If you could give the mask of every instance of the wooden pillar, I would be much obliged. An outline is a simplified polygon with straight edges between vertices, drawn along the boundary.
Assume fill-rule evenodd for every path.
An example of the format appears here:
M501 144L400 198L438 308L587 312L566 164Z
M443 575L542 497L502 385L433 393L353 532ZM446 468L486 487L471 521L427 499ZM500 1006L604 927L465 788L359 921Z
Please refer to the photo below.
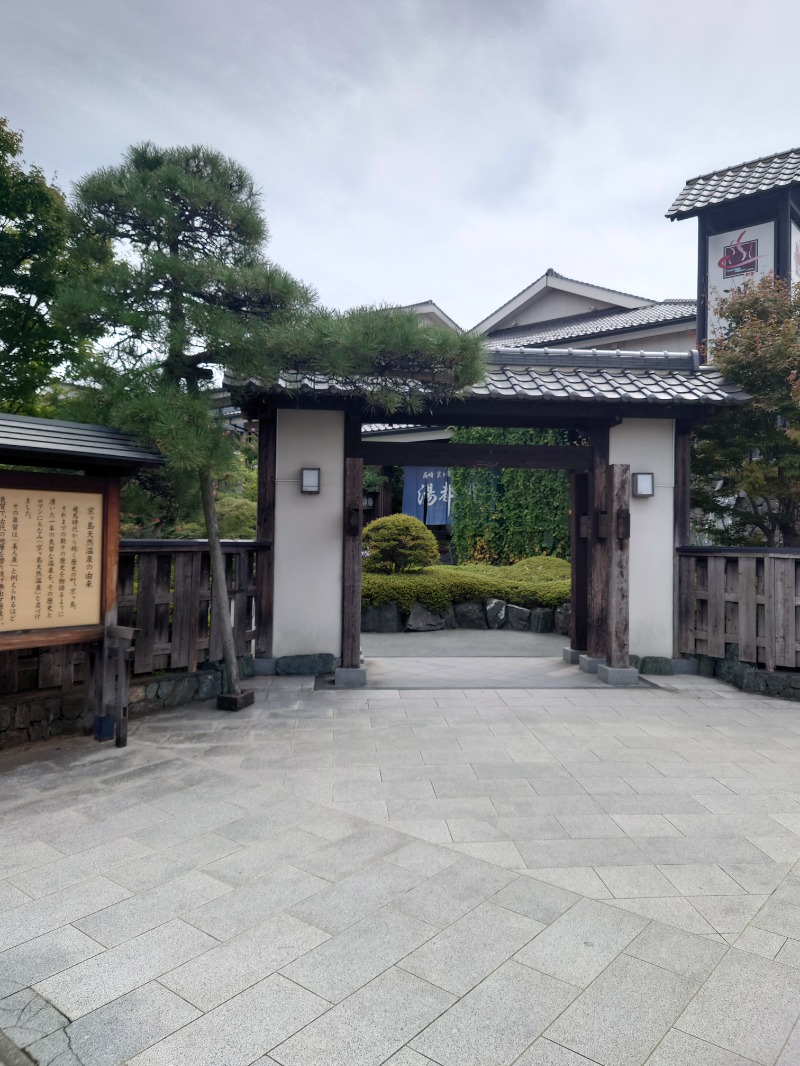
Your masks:
M630 467L626 464L614 464L607 467L606 498L608 510L607 537L608 577L608 630L606 658L609 666L613 668L629 668L629 555L630 533L630 498L631 486Z
M274 611L274 574L275 492L277 433L277 410L260 410L258 437L258 482L257 539L269 542L270 548L259 553L256 565L256 629L255 652L257 658L271 658L273 645Z
M688 427L676 422L675 431L674 477L674 548L690 545L690 525L691 493L690 478L691 456L691 433ZM694 588L688 588L689 576L694 577L694 568L688 559L685 564L675 551L673 562L673 656L678 659L686 645L686 634L694 631Z
M389 466L381 466L381 475L386 479L380 488L376 498L375 518L385 517L392 514L392 487L393 467Z
M589 475L585 473L572 473L570 477L571 485L571 548L570 552L571 568L571 598L570 645L573 650L586 651L587 643L589 560Z
M593 433L593 465L589 480L589 535L588 539L589 569L587 625L587 651L590 657L604 659L608 653L608 596L609 574L608 542L606 535L607 509L606 499L609 446L609 430L605 429Z
M345 422L344 514L343 543L342 634L341 664L343 669L358 669L360 665L361 599L363 494L363 459L352 457L359 447L361 430L360 420L348 415Z
M110 628L116 626L118 618L117 594L119 554L120 496L120 478L110 477L104 493L103 527L102 607L104 624L104 634L101 657L101 670L99 700L100 707L99 714L113 716L115 712L114 698L116 682L116 661L112 653L109 635Z

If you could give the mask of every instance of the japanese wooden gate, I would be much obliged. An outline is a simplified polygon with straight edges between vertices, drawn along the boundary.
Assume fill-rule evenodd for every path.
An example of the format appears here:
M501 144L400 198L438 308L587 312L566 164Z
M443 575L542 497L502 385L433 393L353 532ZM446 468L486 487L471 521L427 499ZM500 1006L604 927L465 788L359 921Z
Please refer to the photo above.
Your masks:
M630 465L608 464L609 427L581 427L574 436L586 442L570 446L455 444L445 441L404 443L362 440L360 416L348 414L345 429L342 628L341 662L344 669L357 669L360 664L363 465L404 466L435 463L448 466L564 470L571 479L571 646L613 667L629 667L629 609ZM260 411L259 446L259 540L274 541L276 417L280 402ZM256 645L256 656L270 657L273 621L274 563L271 558L263 569L258 593L260 622Z
M315 653L323 641L347 671L360 668L361 538L364 464L386 467L428 465L565 470L571 480L572 608L570 659L585 654L584 668L626 669L630 664L631 645L639 657L679 658L680 646L675 609L678 585L675 546L687 543L689 507L689 433L692 426L724 405L746 402L747 397L700 363L697 353L564 352L543 350L497 353L484 381L458 399L433 404L412 414L420 431L445 426L566 430L573 444L553 446L455 444L440 439L410 442L362 437L362 425L378 421L391 425L394 416L373 403L368 389L310 376L266 386L254 379L231 389L246 416L259 421L259 540L273 544L273 555L259 576L259 618L255 656L266 659ZM296 497L300 467L325 465L326 503L313 512ZM327 620L311 634L297 590L326 597ZM318 515L316 536L304 535L303 550L295 543L312 513ZM314 552L314 582L304 573L295 584L288 576L304 566ZM651 486L637 495L655 497L654 501L632 500L632 481ZM276 538L276 509L284 516ZM334 597L341 610L332 616Z

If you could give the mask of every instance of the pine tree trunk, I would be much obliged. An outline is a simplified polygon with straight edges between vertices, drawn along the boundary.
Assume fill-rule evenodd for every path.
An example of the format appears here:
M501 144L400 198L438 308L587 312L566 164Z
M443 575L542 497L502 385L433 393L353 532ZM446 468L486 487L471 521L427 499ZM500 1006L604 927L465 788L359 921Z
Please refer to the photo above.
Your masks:
M198 475L200 486L208 540L211 569L213 602L219 617L222 640L225 677L225 691L232 694L239 694L241 690L239 682L238 669L232 628L230 624L230 610L225 577L225 569L210 473L202 470Z

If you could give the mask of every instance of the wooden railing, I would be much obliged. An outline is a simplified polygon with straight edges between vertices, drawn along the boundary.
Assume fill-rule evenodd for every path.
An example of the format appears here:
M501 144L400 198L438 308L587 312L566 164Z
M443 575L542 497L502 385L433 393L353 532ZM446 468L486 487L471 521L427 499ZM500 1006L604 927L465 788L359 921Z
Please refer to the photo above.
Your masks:
M696 548L677 548L679 560L678 634L679 652L690 655L701 654L722 658L726 653L726 646L737 645L739 661L764 665L769 670L800 667L800 549Z
M120 542L118 597L119 624L138 628L132 669L133 675L145 675L157 670L195 670L202 662L222 660L221 622L211 596L210 560L206 541L132 540ZM258 622L258 567L270 545L261 541L223 541L228 597L237 656L253 652Z

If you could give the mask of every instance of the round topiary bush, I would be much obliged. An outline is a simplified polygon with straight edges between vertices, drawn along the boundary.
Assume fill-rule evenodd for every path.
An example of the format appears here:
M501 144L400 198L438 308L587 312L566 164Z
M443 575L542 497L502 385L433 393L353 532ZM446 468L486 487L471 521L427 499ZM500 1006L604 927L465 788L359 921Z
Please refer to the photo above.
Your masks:
M363 528L363 544L367 554L364 566L369 570L392 573L418 569L433 565L440 560L436 538L423 522L416 518L405 514L396 514L374 520Z

